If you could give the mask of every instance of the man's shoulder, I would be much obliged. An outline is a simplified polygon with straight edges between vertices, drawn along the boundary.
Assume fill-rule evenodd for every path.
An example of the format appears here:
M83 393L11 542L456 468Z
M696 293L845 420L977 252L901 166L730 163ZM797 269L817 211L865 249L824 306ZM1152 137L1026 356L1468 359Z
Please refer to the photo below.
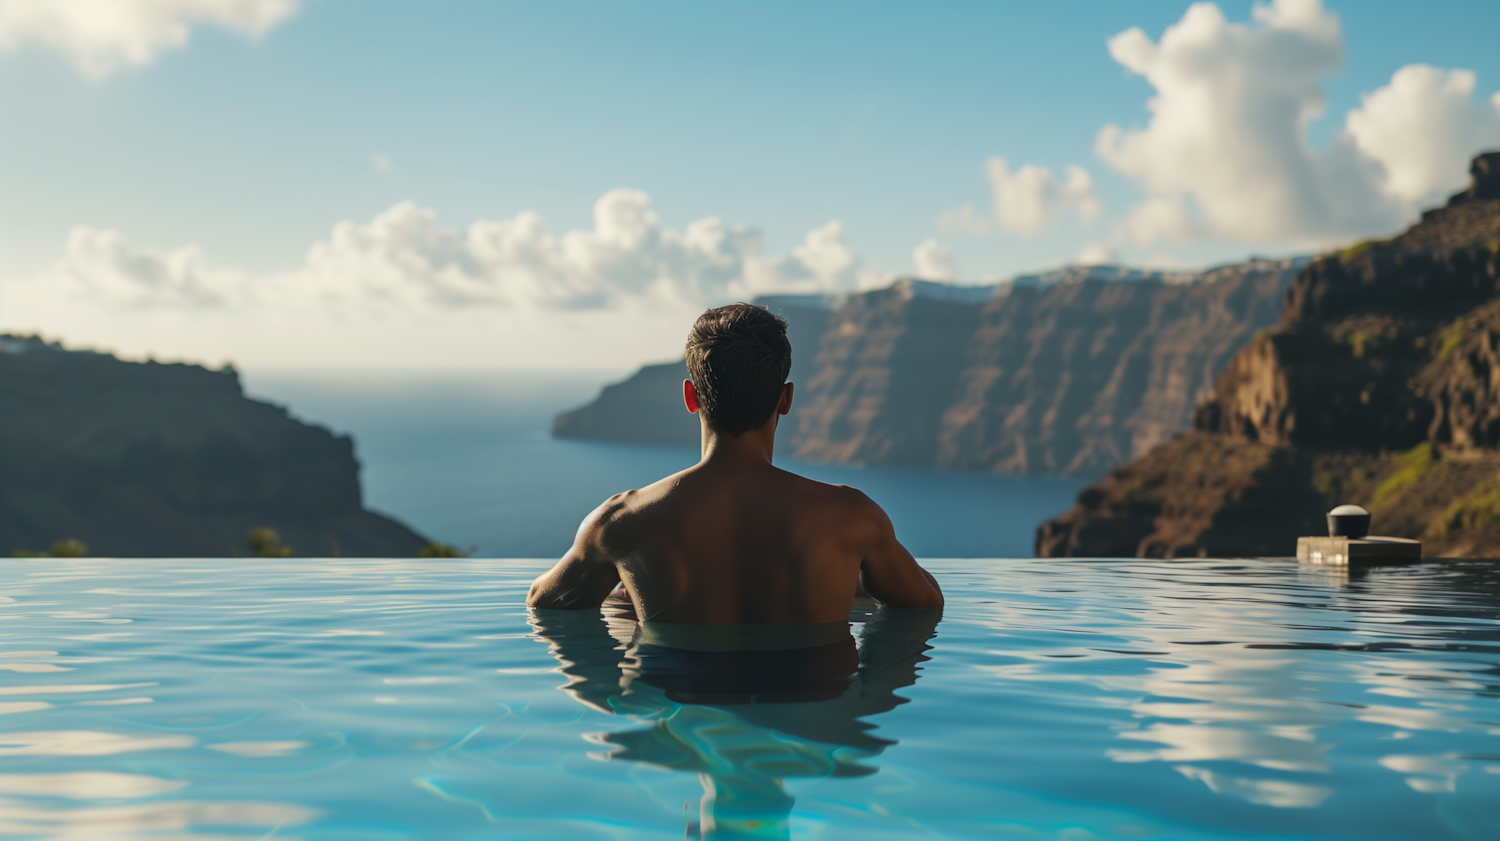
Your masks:
M789 488L799 499L825 508L834 509L843 516L859 520L884 517L884 512L875 501L858 489L847 485L821 482L783 470Z
M580 530L601 539L616 536L636 525L643 513L651 508L653 503L658 502L671 491L678 477L674 474L649 485L616 493L607 499L585 518Z

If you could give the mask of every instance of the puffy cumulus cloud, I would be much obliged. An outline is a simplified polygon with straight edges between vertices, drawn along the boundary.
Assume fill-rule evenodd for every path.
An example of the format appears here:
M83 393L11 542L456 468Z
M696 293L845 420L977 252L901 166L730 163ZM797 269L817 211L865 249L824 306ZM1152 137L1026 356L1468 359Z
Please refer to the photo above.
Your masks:
M976 212L972 203L966 203L955 209L942 212L935 221L935 226L941 231L972 236L984 236L990 234L991 226L988 219Z
M1108 245L1100 243L1086 243L1077 255L1075 262L1080 265L1107 265L1117 262L1118 256Z
M1069 214L1086 224L1092 222L1101 210L1101 204L1095 195L1092 177L1079 165L1064 166L1061 180L1047 167L1027 163L1011 172L1007 158L996 156L986 162L985 170L992 194L992 219L976 211L971 202L943 212L935 219L935 227L942 232L972 236L987 236L993 231L1005 231L1027 237L1056 224Z
M1096 152L1112 167L1135 180L1152 198L1136 213L1154 217L1142 223L1137 241L1186 233L1181 204L1189 196L1214 232L1251 240L1273 238L1314 225L1327 214L1303 140L1308 122L1323 112L1325 97L1318 79L1341 68L1343 48L1337 19L1323 11L1317 0L1278 0L1269 6L1256 6L1253 13L1260 26L1230 24L1216 5L1198 2L1154 44L1138 27L1122 32L1108 41L1109 54L1129 71L1144 76L1158 94L1147 103L1152 116L1147 128L1129 133L1109 124L1097 137Z
M189 246L166 252L133 247L120 232L79 226L69 234L64 255L45 278L36 283L50 292L76 298L109 308L135 309L165 305L190 308L223 306L243 299L245 277L242 273L210 267L197 247Z
M1154 43L1137 27L1120 33L1108 41L1109 54L1126 69L1145 78L1157 92L1147 105L1152 115L1146 128L1130 131L1108 124L1096 136L1096 153L1111 167L1132 179L1147 195L1124 219L1120 232L1140 244L1212 236L1245 241L1316 241L1391 227L1408 218L1418 203L1462 185L1468 157L1484 145L1500 142L1500 99L1472 103L1473 74L1411 65L1397 71L1389 84L1365 96L1362 105L1347 115L1343 130L1327 150L1312 150L1306 141L1309 123L1324 113L1327 101L1320 79L1342 68L1344 46L1338 19L1317 0L1276 0L1254 7L1252 23L1231 23L1212 3L1196 3Z
M765 260L758 258L760 244L758 238L753 241L753 248L747 250L750 256L746 263L745 293L775 290L800 293L825 293L872 287L889 278L866 268L846 241L841 221L833 220L823 226L809 231L802 242L786 257Z
M182 47L189 41L191 26L198 23L214 25L255 38L261 36L297 11L297 0L0 0L0 48L13 49L30 42L54 49L69 58L84 75L98 80L124 67L149 64L161 51Z
M301 269L258 277L209 265L195 246L164 252L131 246L120 232L79 227L70 235L65 256L35 283L53 290L78 295L105 306L204 308L246 305L281 306L392 306L398 309L488 307L543 309L598 309L642 304L694 306L767 292L832 292L855 289L869 273L845 240L841 223L834 221L814 230L788 256L764 258L760 234L750 228L729 228L716 218L698 220L678 231L663 227L646 193L622 189L609 191L594 204L594 228L554 235L538 214L526 211L508 219L477 220L463 230L441 226L432 210L402 201L366 223L339 222L326 240L313 244Z
M119 231L75 228L64 253L51 269L35 277L0 285L0 307L7 329L47 331L128 348L147 340L169 342L172 336L195 336L193 347L220 347L215 342L238 331L251 352L233 351L240 359L264 359L272 350L280 364L347 364L341 355L365 341L335 337L379 336L377 355L399 353L383 344L397 337L421 337L425 349L435 341L460 343L470 333L476 347L527 339L537 347L569 346L568 364L587 364L588 349L662 347L656 354L680 351L679 333L703 307L771 292L838 292L873 284L883 278L863 266L836 220L813 230L787 255L765 256L758 232L707 217L678 230L663 227L646 193L614 189L595 202L593 227L553 234L535 212L475 221L463 229L443 226L432 211L403 201L365 223L339 222L326 239L311 246L304 264L288 271L256 275L211 265L195 246L163 251L131 245ZM306 358L289 356L295 335ZM269 335L282 336L271 349Z
M998 228L1025 236L1033 234L1054 223L1067 213L1074 213L1084 222L1090 222L1099 212L1100 204L1094 196L1092 179L1086 171L1075 165L1065 166L1063 180L1057 179L1049 168L1028 164L1011 173L1005 158L996 156L988 160L986 168L993 195L994 220Z
M912 255L917 278L936 281L950 281L957 277L957 267L952 252L941 244L934 238L929 237L915 248Z
M553 236L539 215L527 211L509 219L475 221L464 232L441 227L432 212L407 202L389 209L364 226L342 221L328 240L312 247L303 275L324 295L350 300L396 300L405 305L469 306L480 305L574 309L615 307L633 302L696 305L766 292L833 292L855 288L868 273L845 240L842 224L836 220L812 231L788 256L764 258L761 235L751 228L729 227L715 217L698 220L677 231L663 227L646 193L619 188L602 195L593 208L594 227Z
M1355 147L1384 170L1380 185L1384 193L1404 202L1416 202L1464 183L1471 155L1484 146L1500 143L1500 92L1494 93L1486 104L1474 105L1475 73L1465 70L1446 71L1418 63L1401 68L1392 77L1390 84L1364 96L1360 107L1347 114L1347 132Z

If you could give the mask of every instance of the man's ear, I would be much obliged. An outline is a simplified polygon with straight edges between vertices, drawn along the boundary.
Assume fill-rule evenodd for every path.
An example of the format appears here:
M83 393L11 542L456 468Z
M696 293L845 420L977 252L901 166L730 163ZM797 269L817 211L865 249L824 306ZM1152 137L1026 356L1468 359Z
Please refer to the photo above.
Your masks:
M782 390L777 407L777 414L784 416L789 413L793 401L794 387L794 383L788 382L783 385Z
M685 379L683 383L683 398L685 406L688 412L696 414L700 409L695 387L690 379Z

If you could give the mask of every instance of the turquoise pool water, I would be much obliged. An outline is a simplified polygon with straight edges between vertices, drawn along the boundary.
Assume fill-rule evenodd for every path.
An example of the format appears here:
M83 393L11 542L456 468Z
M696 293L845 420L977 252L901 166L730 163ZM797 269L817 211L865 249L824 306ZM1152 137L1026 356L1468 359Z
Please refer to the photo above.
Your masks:
M931 561L951 600L943 618L856 613L851 640L788 656L762 652L733 661L622 645L627 629L592 616L550 615L530 622L521 601L537 561L6 560L0 603L0 838L316 839L951 838L1061 839L1500 839L1500 567L1482 562L1421 565L1348 574L1278 562Z

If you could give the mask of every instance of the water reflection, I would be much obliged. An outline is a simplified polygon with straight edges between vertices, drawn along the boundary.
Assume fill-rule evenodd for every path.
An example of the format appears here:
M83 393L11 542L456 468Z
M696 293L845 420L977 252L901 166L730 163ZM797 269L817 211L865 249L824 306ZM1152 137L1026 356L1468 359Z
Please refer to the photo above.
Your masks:
M121 803L115 800L116 793L107 786L96 793L91 787L82 791L72 790L74 782L62 782L62 788L53 788L47 774L18 777L26 782L9 787L27 794L105 801L106 805L69 806L59 807L0 799L0 836L66 840L115 841L152 837L184 841L221 841L246 835L202 834L193 830L199 827L228 828L236 830L272 827L271 833L258 837L271 838L284 828L288 829L309 823L319 815L317 809L289 803L242 801L211 802L191 801L156 801L141 803ZM171 789L170 781L159 781L163 784L155 790L148 784L123 795L132 799ZM86 778L82 785L90 787L100 775L69 775Z
M859 626L858 642L844 624L832 640L806 638L804 647L767 650L699 651L674 647L631 624L590 612L534 611L532 621L538 637L548 642L569 682L559 688L580 703L597 710L648 722L648 726L588 737L605 749L589 755L602 760L626 759L698 774L704 790L696 832L703 838L789 838L789 816L795 801L785 788L785 779L861 776L877 772L868 762L894 742L875 735L869 719L908 701L895 691L915 683L941 611L877 611Z
M1108 749L1107 755L1119 763L1161 761L1216 793L1278 808L1316 808L1335 792L1329 758L1341 740L1401 742L1417 732L1452 734L1449 744L1482 740L1498 731L1473 716L1473 697L1493 693L1491 664L1475 654L1492 652L1499 635L1493 621L1500 613L1500 576L1493 565L1450 564L1439 570L1410 567L1383 569L1298 568L1297 587L1265 594L1168 591L1142 590L1142 602L1168 616L1175 609L1166 601L1192 597L1191 622L1142 625L1138 642L1162 658L1137 685L1144 695L1128 706L1140 725L1121 729L1117 737L1140 747ZM1433 756L1398 752L1377 759L1379 766L1403 775L1407 786L1421 793L1452 793L1459 777L1486 765L1457 750ZM1383 732L1352 737L1349 727L1375 725ZM1302 611L1318 614L1318 624L1305 624Z

